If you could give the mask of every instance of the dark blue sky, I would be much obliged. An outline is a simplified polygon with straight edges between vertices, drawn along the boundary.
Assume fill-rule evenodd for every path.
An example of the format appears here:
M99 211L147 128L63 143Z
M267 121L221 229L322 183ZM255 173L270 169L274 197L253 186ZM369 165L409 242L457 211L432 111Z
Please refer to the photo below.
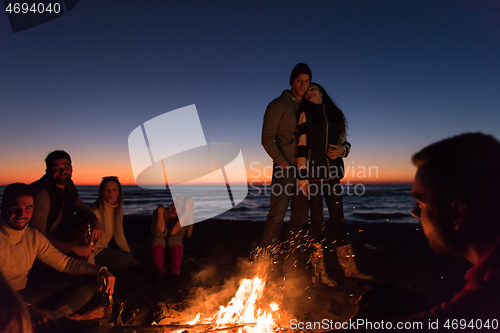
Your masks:
M5 11L0 14L0 155L0 183L35 180L44 171L43 158L53 149L65 149L73 156L76 180L82 183L98 183L102 175L117 174L128 183L133 181L128 155L127 139L130 132L140 124L163 113L195 103L208 141L229 141L241 145L246 165L257 162L263 167L272 163L259 143L262 119L267 104L289 86L289 75L294 65L301 61L309 64L313 72L313 80L323 85L344 111L350 125L349 140L354 148L346 165L379 167L378 180L411 180L413 169L410 162L410 155L425 145L442 138L467 131L482 131L500 137L500 1L374 1L272 1L268 3L252 1L218 1L214 2L83 0L72 10L58 19L25 31L12 34ZM250 178L257 175L249 171Z

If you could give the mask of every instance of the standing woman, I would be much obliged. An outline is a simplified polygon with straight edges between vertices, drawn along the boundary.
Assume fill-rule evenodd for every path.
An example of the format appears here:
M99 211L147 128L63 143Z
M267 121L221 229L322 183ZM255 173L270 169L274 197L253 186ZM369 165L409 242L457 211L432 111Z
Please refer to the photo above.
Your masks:
M129 248L123 229L123 194L122 187L117 177L110 176L108 177L103 177L99 187L99 194L97 200L90 208L99 220L103 228L103 236L95 243L94 259L96 264L107 267L114 275L116 271L120 272L132 265L134 257ZM107 246L113 237L117 248L111 248Z
M346 136L347 123L343 113L328 95L322 86L316 83L311 83L306 97L307 102L303 105L302 110L299 114L298 129L299 133L298 154L299 187L305 194L309 194L309 202L311 214L311 227L310 236L312 237L314 250L312 255L312 259L315 273L313 277L314 282L320 282L332 286L337 284L326 275L324 267L321 232L323 228L323 197L325 198L329 213L333 239L337 252L339 262L344 270L344 276L358 278L371 278L358 272L352 253L352 246L346 243L346 236L344 232L345 221L343 212L342 187L339 180L344 177L344 165L343 158L347 157L352 145L347 141Z

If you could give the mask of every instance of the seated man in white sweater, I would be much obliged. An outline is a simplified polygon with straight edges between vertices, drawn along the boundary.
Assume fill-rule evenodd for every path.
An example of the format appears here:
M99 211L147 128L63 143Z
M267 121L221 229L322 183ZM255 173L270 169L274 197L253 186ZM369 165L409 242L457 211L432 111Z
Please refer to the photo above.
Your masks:
M0 232L0 270L14 290L18 291L23 300L35 306L41 306L45 312L54 318L68 316L73 319L83 319L75 315L71 316L90 300L97 289L91 286L93 281L97 284L96 278L92 278L89 285L83 286L74 279L68 276L68 280L53 286L39 286L32 288L27 287L27 276L32 267L33 263L37 258L46 264L61 272L77 275L97 276L101 277L102 284L100 288L105 288L106 293L113 294L115 278L106 268L93 265L64 255L51 244L48 239L35 229L27 226L33 212L33 191L29 185L18 183L14 183L6 187L3 194L1 209ZM51 304L51 308L45 308L42 304ZM48 302L49 298L53 298L54 302ZM63 291L64 286L67 290Z

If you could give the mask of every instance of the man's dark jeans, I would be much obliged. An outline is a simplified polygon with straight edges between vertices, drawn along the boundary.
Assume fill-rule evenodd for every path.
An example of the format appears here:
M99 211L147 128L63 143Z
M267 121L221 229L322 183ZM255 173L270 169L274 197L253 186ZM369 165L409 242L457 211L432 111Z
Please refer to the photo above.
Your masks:
M273 165L273 174L271 190L271 197L270 202L271 206L266 221L263 239L261 245L265 247L279 242L281 227L285 215L291 200L291 215L287 234L287 238L301 230L306 223L309 210L307 197L302 192L298 190L296 172L296 166L285 169L275 164Z

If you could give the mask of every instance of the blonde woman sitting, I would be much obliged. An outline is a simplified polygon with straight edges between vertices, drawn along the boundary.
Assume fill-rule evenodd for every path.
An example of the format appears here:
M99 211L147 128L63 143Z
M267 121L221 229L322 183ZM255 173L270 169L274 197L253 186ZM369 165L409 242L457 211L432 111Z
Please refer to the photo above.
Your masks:
M98 265L107 267L111 272L120 272L132 265L134 257L129 248L123 229L123 194L122 187L117 177L109 176L111 177L104 177L99 187L99 194L95 203L90 207L92 211L100 221L103 229L103 236L95 243L94 258L90 257L89 262L93 263L93 260ZM117 248L112 248L108 247L109 243L113 238Z

